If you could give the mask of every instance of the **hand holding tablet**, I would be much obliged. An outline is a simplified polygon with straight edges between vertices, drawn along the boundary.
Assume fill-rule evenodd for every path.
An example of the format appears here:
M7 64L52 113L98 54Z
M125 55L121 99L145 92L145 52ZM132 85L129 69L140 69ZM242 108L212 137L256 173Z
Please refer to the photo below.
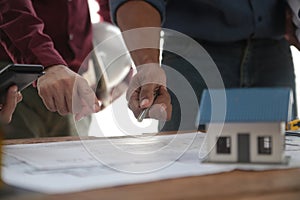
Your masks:
M27 87L44 74L44 67L41 65L37 65L17 64L10 64L0 70L0 104L5 104L6 94L10 86L16 85L18 87L18 91L21 91Z
M43 74L43 66L39 65L29 65L11 64L0 70L0 123L8 123L11 121L12 115L18 103L22 100L22 96L20 92L22 90L28 86L39 77Z

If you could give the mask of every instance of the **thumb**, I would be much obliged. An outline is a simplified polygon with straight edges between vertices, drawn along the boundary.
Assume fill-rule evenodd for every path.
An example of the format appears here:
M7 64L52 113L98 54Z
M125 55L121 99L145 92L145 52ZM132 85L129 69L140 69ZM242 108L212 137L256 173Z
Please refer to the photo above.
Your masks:
M147 84L141 87L141 88L139 100L140 100L140 108L147 108L151 106L153 104L154 100L155 97L154 97L157 90L158 86L157 84Z
M86 80L80 77L77 81L79 81L78 84L78 95L93 112L98 112L102 109L101 108L99 104L98 100L94 92L90 87L86 81Z

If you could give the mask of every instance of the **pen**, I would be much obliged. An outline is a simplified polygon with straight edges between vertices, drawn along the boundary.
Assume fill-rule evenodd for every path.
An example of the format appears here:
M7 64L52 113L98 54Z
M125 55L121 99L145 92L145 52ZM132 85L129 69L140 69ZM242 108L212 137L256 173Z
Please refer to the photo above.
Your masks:
M142 122L144 118L145 118L153 104L150 106L151 107L146 108L141 112L137 118L138 123L139 122ZM155 100L158 95L158 91L155 91L154 96L154 98L153 103L154 103Z

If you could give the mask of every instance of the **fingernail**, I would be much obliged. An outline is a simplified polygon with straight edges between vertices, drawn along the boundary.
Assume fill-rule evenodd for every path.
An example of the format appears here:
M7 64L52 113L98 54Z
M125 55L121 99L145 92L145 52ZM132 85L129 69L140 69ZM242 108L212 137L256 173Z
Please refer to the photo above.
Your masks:
M149 103L149 100L147 99L143 99L141 103L140 102L140 107L144 107L145 105Z

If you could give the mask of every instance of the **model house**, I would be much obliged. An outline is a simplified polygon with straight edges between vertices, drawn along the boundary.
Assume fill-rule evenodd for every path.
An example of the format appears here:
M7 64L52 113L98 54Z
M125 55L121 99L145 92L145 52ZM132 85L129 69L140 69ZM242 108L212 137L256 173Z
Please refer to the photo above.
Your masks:
M244 89L231 89L221 90L216 89L212 90L205 90L202 96L199 115L199 124L206 125L206 129L210 125L207 137L207 142L208 152L207 161L212 162L230 162L253 163L281 163L285 162L284 154L284 143L285 123L291 119L292 101L292 93L290 89L284 88L246 88ZM211 103L211 96L220 96L221 93L225 95L226 102L219 102L225 104L225 115L220 114L212 115L211 111L215 105ZM212 131L215 129L223 125L222 131Z

